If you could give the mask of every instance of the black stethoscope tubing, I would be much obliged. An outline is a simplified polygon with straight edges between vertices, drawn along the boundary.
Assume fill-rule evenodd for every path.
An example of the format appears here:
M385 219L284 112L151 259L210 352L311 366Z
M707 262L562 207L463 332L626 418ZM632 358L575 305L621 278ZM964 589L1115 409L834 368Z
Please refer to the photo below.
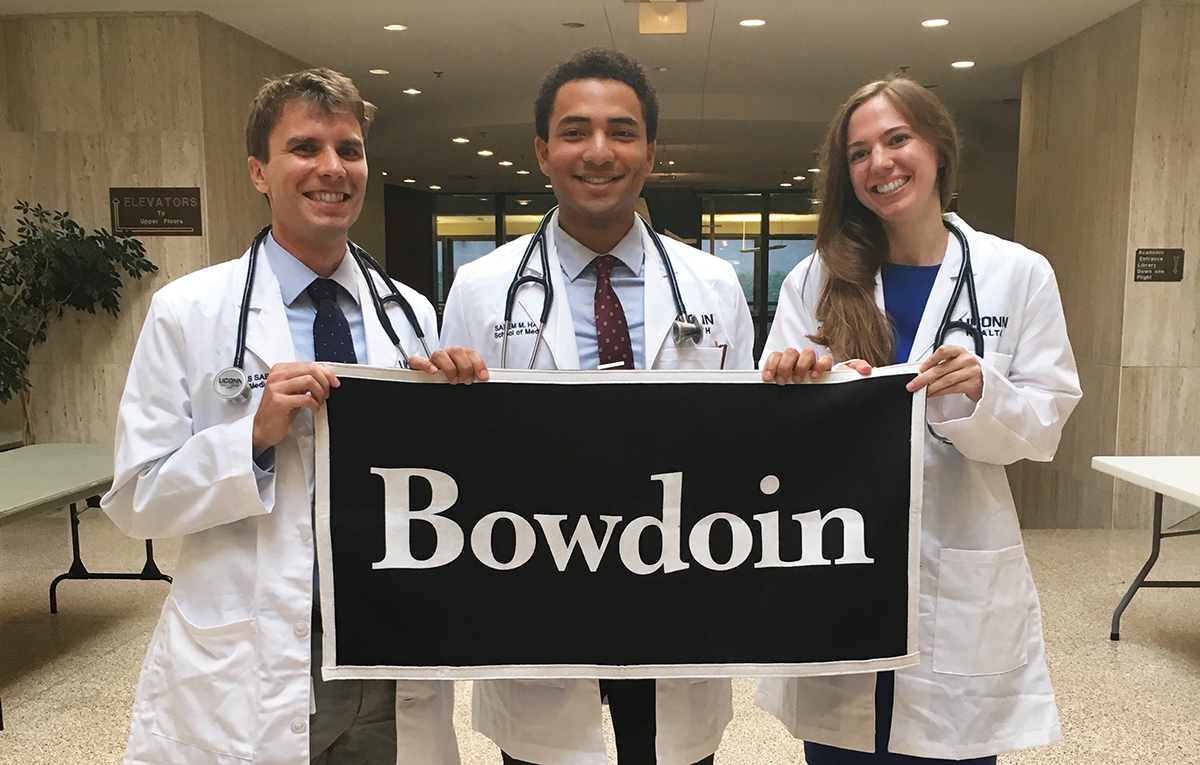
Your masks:
M386 310L388 302L394 303L401 308L420 342L427 358L430 353L423 330L413 308L381 266L370 254L351 241L348 245L350 252L363 274L380 323L393 344L399 349L402 359L406 364L407 354ZM228 400L238 400L246 397L249 391L244 372L244 362L249 311L256 271L258 253L271 229L269 224L254 236L249 255L247 276L240 309L233 366L221 371L214 380L214 386L219 396ZM379 275L390 290L390 294L381 296L371 276L371 270Z
M970 249L966 237L960 229L952 223L944 220L944 225L960 244L962 255L958 277L937 332L935 336L934 349L941 347L949 333L956 330L964 332L972 339L975 356L982 358L984 354L984 343L974 277L970 259ZM969 321L951 320L956 306L960 300L965 286L967 294L970 316ZM927 422L927 430L935 439L945 444L951 444L951 441L936 433Z
M553 299L553 291L546 231L547 225L558 208L557 205L544 215L527 245L507 292L504 316L504 328L501 352L501 369L506 367L507 346L518 291L523 286L530 284L541 287L544 294L536 342L529 363L529 370L534 367L543 337L543 332L549 318ZM668 279L676 312L676 318L672 328L672 337L677 345L687 340L698 342L703 333L703 327L695 316L687 313L678 282L665 247L659 236L645 219L637 215L650 237L661 260ZM535 248L540 250L541 274L525 274Z
M956 283L935 338L935 349L943 345L946 337L952 331L957 330L965 332L973 341L975 355L982 357L984 353L984 343L974 278L970 260L970 250L968 242L962 231L949 221L942 221L959 242L962 252L962 259ZM970 313L970 321L952 320L953 311L960 300L965 283Z

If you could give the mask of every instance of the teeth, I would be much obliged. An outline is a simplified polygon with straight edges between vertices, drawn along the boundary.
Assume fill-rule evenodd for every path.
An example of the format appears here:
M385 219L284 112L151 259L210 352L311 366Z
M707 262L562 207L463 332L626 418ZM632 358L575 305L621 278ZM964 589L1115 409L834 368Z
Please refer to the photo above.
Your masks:
M326 193L312 192L309 196L316 201L329 203L340 202L347 198L348 194L336 193Z
M582 177L585 182L597 184L606 183L615 180L614 178L602 177Z
M883 185L876 186L875 191L881 194L885 194L895 190L906 184L909 180L906 178L900 178Z

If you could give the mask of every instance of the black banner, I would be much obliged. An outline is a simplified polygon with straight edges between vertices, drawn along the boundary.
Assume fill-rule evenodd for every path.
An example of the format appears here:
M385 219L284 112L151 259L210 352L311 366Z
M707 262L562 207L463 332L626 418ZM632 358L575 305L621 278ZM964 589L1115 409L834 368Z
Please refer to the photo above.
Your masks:
M317 423L317 529L327 678L712 677L877 671L914 663L924 397L904 390L916 367L894 368L861 380L856 372L832 373L827 383L784 387L760 383L757 372L492 372L492 382L453 387L418 373L336 365L340 382Z

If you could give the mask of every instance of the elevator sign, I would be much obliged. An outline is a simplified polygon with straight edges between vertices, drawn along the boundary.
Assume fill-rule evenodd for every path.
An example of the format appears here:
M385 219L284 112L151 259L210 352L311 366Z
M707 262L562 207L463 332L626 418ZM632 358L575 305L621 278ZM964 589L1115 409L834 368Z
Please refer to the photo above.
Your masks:
M1183 270L1184 250L1180 248L1137 248L1136 254L1134 282L1181 282L1183 277Z
M169 187L165 188L109 188L112 227L115 233L139 235L182 236L202 236L200 191L199 187Z

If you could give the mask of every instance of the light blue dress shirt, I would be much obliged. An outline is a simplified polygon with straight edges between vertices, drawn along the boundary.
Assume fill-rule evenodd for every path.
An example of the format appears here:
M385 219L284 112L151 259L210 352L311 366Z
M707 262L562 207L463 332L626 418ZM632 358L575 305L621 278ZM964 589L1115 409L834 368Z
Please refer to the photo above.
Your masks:
M315 361L313 330L316 308L306 289L318 276L286 250L269 234L263 244L261 255L265 256L279 284L295 352L296 361ZM361 363L367 363L366 353L367 349L362 311L358 299L358 289L352 269L356 267L348 251L331 278L344 288L338 295L338 303L348 321L357 359ZM254 460L255 475L260 485L260 492L264 490L264 481L274 472L274 447L266 450Z
M596 370L599 365L599 353L595 323L595 294L597 277L595 268L590 262L599 255L610 254L618 259L609 277L624 311L630 334L631 344L636 369L644 369L644 250L641 227L636 221L624 238L608 253L596 253L581 244L558 226L556 217L555 224L550 231L566 285L567 298L571 312L581 370Z
M305 289L319 276L287 251L269 234L263 245L263 251L279 284L297 361L315 361L313 326L317 309ZM355 263L348 249L341 262L330 278L344 288L338 294L338 303L348 322L358 363L368 363L364 320L354 273Z
M313 329L317 309L305 289L319 276L276 242L270 233L263 244L263 252L279 284L297 361L315 361ZM367 363L367 349L363 316L353 269L357 267L348 249L342 261L330 278L344 288L338 292L338 304L348 321L358 363ZM274 448L266 450L255 462L255 475L260 482L272 473L274 468ZM313 575L314 593L319 592L318 571L314 564Z

